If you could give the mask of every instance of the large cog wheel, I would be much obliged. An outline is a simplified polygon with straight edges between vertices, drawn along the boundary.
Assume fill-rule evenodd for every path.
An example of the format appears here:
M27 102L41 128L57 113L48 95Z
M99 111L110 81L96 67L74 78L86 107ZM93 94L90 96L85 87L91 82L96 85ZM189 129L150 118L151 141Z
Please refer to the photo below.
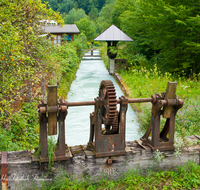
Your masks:
M113 125L116 119L117 115L117 102L115 89L113 84L111 80L103 80L100 85L99 92L99 97L103 99L104 101L103 113L102 114L103 123L106 127L106 125L110 126Z

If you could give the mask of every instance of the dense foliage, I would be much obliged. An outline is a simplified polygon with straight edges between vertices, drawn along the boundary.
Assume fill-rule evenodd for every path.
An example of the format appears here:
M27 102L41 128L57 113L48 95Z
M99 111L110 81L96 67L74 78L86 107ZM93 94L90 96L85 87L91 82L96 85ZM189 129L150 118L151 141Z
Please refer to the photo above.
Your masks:
M113 13L113 21L116 25L121 27L128 35L134 39L134 42L124 51L129 51L129 55L133 55L128 59L132 62L136 54L143 56L149 61L147 66L152 67L153 64L157 63L158 67L163 71L174 72L180 74L183 70L188 76L192 72L199 73L200 69L200 55L199 42L200 38L199 34L200 22L199 12L200 6L200 1L182 1L178 0L174 1L168 0L151 1L153 0L137 1L124 1L116 0L115 7Z
M69 13L65 15L64 13L63 17L66 24L73 24L81 19L85 18L88 16L84 13L86 12L82 9L77 9L77 11L74 7L73 9L69 11Z
M137 1L127 0L123 1L119 0L109 0L105 1L95 0L60 0L50 0L49 4L53 9L62 13L66 23L70 24L79 22L80 31L84 33L91 42L94 37L102 32L112 24L117 26L132 38L135 41L131 43L121 43L122 49L119 49L118 57L122 57L128 59L129 63L132 63L139 68L142 66L148 68L152 68L155 63L159 67L163 72L167 71L171 73L181 74L183 70L188 77L191 73L199 73L200 69L199 60L200 62L199 37L200 19L199 15L200 5L200 0L185 1L177 0L163 0L155 1L151 0ZM88 19L92 24L92 31L91 28L91 23L85 28L86 20L89 24ZM89 39L88 33L93 33L93 35ZM79 21L83 19L85 21Z
M104 5L106 1L107 0L50 0L48 1L51 8L55 11L57 11L61 13L67 13L73 8L77 9L78 8L83 9L87 14L95 8L98 10L102 10L101 9ZM46 0L42 0L43 4L45 1Z
M30 149L38 145L38 118L37 105L40 99L44 98L46 85L58 83L60 87L64 86L63 90L58 93L60 97L66 97L70 85L74 78L84 48L86 48L86 37L81 36L76 38L75 43L67 43L61 47L54 46L41 35L40 20L45 19L54 19L61 25L63 22L59 14L48 8L39 1L28 0L30 1L0 1L0 57L0 127L0 150L7 150ZM63 85L64 81L66 82L65 86Z
M58 23L62 23L61 17L56 13L50 9L46 9L46 5L40 3L40 1L36 1L30 0L25 2L23 1L1 1L0 2L0 78L0 124L3 128L0 130L8 129L10 133L9 140L12 142L16 141L12 139L22 140L26 144L25 139L22 139L22 133L27 133L26 138L29 138L31 132L34 127L32 126L35 121L33 119L34 112L31 118L30 113L32 112L29 110L27 105L22 106L21 101L29 102L34 100L38 93L38 91L32 91L32 86L39 84L47 69L51 67L51 66L45 56L47 52L43 38L39 37L41 33L39 21L43 18L55 18ZM5 146L9 146L4 135L8 134L4 130L0 136L4 140ZM18 113L12 111L14 110L20 112L20 110L24 113L19 117ZM30 129L26 129L29 125ZM20 121L22 125L19 125Z
M93 40L96 36L96 34L94 22L93 22L89 19L86 17L87 18L83 18L76 22L75 23L81 32L86 36L88 41L93 41Z

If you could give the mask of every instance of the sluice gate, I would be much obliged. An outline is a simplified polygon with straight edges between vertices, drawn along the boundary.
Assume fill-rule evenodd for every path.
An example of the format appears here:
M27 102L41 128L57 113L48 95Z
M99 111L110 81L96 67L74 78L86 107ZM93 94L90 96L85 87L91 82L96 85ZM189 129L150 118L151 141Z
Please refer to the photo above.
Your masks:
M90 115L90 135L88 144L86 150L92 151L96 157L106 157L124 155L126 154L125 147L125 133L126 123L125 125L127 107L128 103L148 102L152 102L151 121L146 133L141 139L144 145L148 145L153 150L173 150L174 148L173 144L174 140L175 116L177 112L183 105L183 99L178 99L175 93L177 84L176 82L168 82L167 89L165 93L153 95L149 98L132 99L128 99L124 96L121 96L117 101L116 97L115 88L111 80L103 80L100 85L99 92L99 96L94 101L78 102L69 102L61 99L57 101L57 86L48 86L47 104L43 101L39 106L40 126L40 145L41 149L40 160L42 162L48 162L48 150L47 145L48 135L57 135L57 122L58 124L58 141L56 149L54 153L54 161L63 160L67 160L67 154L65 153L70 151L65 143L65 119L67 115L68 108L72 106L79 106L94 105L94 111ZM160 118L162 114L167 119L162 131L160 133ZM120 104L120 109L117 111L117 104ZM152 134L151 138L149 138L151 132Z

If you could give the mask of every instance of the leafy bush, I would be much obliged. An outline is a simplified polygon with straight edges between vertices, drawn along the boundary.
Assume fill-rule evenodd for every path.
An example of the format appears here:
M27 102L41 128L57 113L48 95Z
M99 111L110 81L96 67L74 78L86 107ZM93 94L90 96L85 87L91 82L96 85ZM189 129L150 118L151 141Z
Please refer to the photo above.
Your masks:
M41 93L40 92L40 85L37 89L40 80L38 78L34 85L34 91L38 91L35 96L32 96L32 102L28 103L24 102L22 108L18 111L13 112L11 108L11 102L7 101L4 99L0 102L7 102L1 107L0 122L6 124L7 123L9 126L7 130L4 127L0 128L1 131L0 136L0 151L7 150L17 150L32 149L39 145L39 124L37 108L37 104L39 101ZM46 61L48 61L47 65L43 67L44 71L43 74L45 78L47 83L52 84L58 83L58 96L61 97L66 98L68 92L70 88L71 83L76 76L76 72L78 68L81 57L85 46L79 44L84 44L84 37L80 35L80 38L78 38L72 43L67 43L62 46L54 46L50 43L46 42L42 48L42 49L46 49ZM32 75L33 81L40 73L36 75Z
M12 115L11 124L9 129L7 132L5 129L1 128L0 139L0 151L28 150L32 149L37 146L38 146L39 142L38 140L39 138L39 126L38 113L36 105L36 102L32 102L30 103L23 103L23 105L21 110L22 111L16 112Z

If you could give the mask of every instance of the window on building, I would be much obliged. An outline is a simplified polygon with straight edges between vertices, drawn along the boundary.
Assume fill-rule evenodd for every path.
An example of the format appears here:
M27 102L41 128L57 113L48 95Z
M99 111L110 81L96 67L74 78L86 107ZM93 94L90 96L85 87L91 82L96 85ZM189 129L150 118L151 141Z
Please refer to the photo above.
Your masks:
M55 35L54 38L54 45L57 44L60 46L61 46L61 35Z
M63 39L66 41L71 41L71 35L63 34Z
M62 46L61 45L61 35L58 35L58 45Z

